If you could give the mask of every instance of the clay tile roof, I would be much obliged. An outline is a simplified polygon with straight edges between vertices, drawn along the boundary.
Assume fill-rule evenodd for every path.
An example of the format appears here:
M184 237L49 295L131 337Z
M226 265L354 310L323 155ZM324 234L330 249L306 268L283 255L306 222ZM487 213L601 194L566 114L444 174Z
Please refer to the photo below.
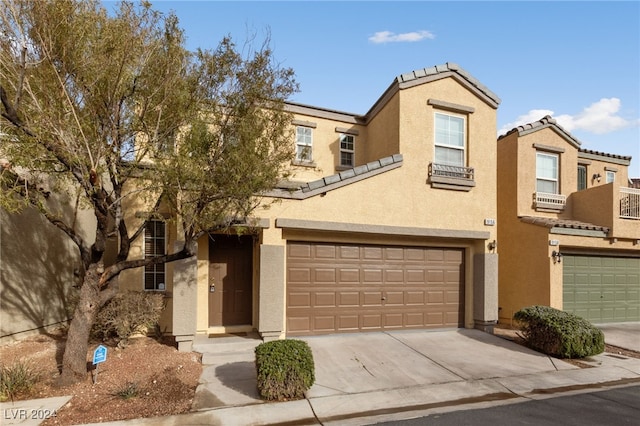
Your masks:
M517 132L520 136L550 127L567 140L571 144L578 148L581 144L581 142L573 136L561 126L557 123L555 119L548 115L539 120L534 122L521 125L514 128L502 135L498 137L498 140L511 134Z
M541 217L525 216L520 218L522 222L549 228L564 228L586 230L600 231L608 233L610 228L589 223L572 220Z
M396 77L395 81L399 84L418 80L440 74L452 72L459 76L472 86L474 87L497 105L500 104L501 100L498 96L465 70L455 63L448 62L444 64L412 71L407 73L402 74Z
M606 153L592 150L584 149L580 148L578 152L601 156L618 159L629 161L633 158L632 157Z

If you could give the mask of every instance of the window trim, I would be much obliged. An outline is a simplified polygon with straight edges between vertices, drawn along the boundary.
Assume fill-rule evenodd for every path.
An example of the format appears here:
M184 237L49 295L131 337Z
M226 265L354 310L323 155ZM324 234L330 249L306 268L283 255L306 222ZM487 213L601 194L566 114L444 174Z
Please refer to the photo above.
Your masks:
M577 167L577 190L580 191L588 188L588 172L587 165L585 164L578 164ZM581 169L584 170L584 187L581 187L580 172Z
M616 175L616 171L612 170L605 170L605 182L606 184L615 182ZM611 179L610 181L610 177L611 175Z
M339 155L340 153L339 162L339 167L346 167L351 168L355 167L355 152L356 136L352 134L341 133L339 139ZM344 164L342 154L351 154L351 164ZM352 149L343 148L343 141L350 138L351 140Z
M467 133L467 116L460 114L450 113L448 112L434 111L433 134L433 162L437 164L460 167L467 167L468 162L467 155L468 136ZM437 116L440 115L446 117L454 117L462 120L463 139L463 143L462 147L455 145L444 144L437 141ZM454 149L462 151L462 164L453 164L441 163L436 160L437 147L448 149Z
M147 222L143 236L143 258L145 259L153 257L162 256L167 254L167 244L168 240L167 229L167 225L165 221L152 219ZM144 291L150 291L163 292L167 290L167 284L166 280L167 276L166 262L161 264L149 265L153 267L153 271L147 271L147 265L143 269L142 283ZM163 235L161 239L164 240L162 245L163 249L163 253L157 254L158 253L150 254L147 251L147 242L148 238L155 240L161 240L156 236L152 235L148 237L149 224L154 224L154 230L156 223L162 223L164 228ZM148 274L153 274L153 288L147 288L146 286ZM158 283L156 277L161 275L163 278L163 283ZM161 287L157 284L162 284L162 287ZM158 271L161 267L162 271Z
M313 131L314 127L305 125L298 124L296 127L296 133L295 146L296 148L294 164L303 165L308 165L313 164ZM310 143L301 143L299 139L299 129L308 129L310 132ZM309 158L299 158L298 147L304 147L308 147L310 152Z
M535 192L547 193L556 195L560 194L560 157L558 153L544 152L536 151L536 179ZM538 160L539 156L543 156L550 157L555 159L555 166L556 174L555 179L545 178L539 176L538 167ZM548 182L555 182L555 192L551 192L541 191L538 190L538 181L541 180Z

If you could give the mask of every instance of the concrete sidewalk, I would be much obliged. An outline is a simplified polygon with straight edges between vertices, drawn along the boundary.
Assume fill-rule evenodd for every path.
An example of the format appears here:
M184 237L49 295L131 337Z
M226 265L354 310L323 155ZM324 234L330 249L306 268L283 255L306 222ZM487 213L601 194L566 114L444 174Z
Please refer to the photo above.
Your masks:
M316 368L316 381L304 400L279 403L265 403L257 394L254 349L261 342L256 336L212 338L200 337L193 349L202 353L204 367L193 405L193 413L166 417L107 423L100 425L121 425L130 424L153 425L216 424L230 425L307 424L360 425L439 412L517 402L533 398L544 398L555 393L640 382L640 359L605 353L582 361L592 368L583 368L530 350L508 340L475 330L458 329L442 331L405 331L331 335L300 338L312 347ZM633 346L640 334L640 322L625 326L618 336L616 346Z

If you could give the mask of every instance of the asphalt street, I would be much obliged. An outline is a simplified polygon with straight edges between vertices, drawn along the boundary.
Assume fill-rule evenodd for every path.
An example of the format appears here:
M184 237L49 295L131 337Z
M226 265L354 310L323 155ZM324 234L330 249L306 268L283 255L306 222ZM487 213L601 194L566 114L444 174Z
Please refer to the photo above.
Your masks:
M640 418L640 385L612 389L544 399L532 400L525 402L482 409L464 410L442 414L435 414L413 419L381 423L377 423L378 426L491 426L500 425L571 426L602 426L637 425Z

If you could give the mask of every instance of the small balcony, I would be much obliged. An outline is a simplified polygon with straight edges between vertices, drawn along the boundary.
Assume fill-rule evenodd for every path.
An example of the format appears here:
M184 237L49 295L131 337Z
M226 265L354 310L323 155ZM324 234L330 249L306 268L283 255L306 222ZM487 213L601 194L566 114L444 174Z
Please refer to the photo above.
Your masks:
M566 196L561 194L556 194L540 192L534 192L533 195L533 203L536 210L559 212L564 210L566 205Z
M619 194L620 218L640 220L640 189L625 187L621 187Z
M461 191L469 191L475 186L474 175L474 168L433 163L429 164L429 181L433 188L449 189Z
M572 219L587 222L610 228L609 237L613 238L640 239L640 189L616 186L615 182L575 192L570 196L572 204Z

